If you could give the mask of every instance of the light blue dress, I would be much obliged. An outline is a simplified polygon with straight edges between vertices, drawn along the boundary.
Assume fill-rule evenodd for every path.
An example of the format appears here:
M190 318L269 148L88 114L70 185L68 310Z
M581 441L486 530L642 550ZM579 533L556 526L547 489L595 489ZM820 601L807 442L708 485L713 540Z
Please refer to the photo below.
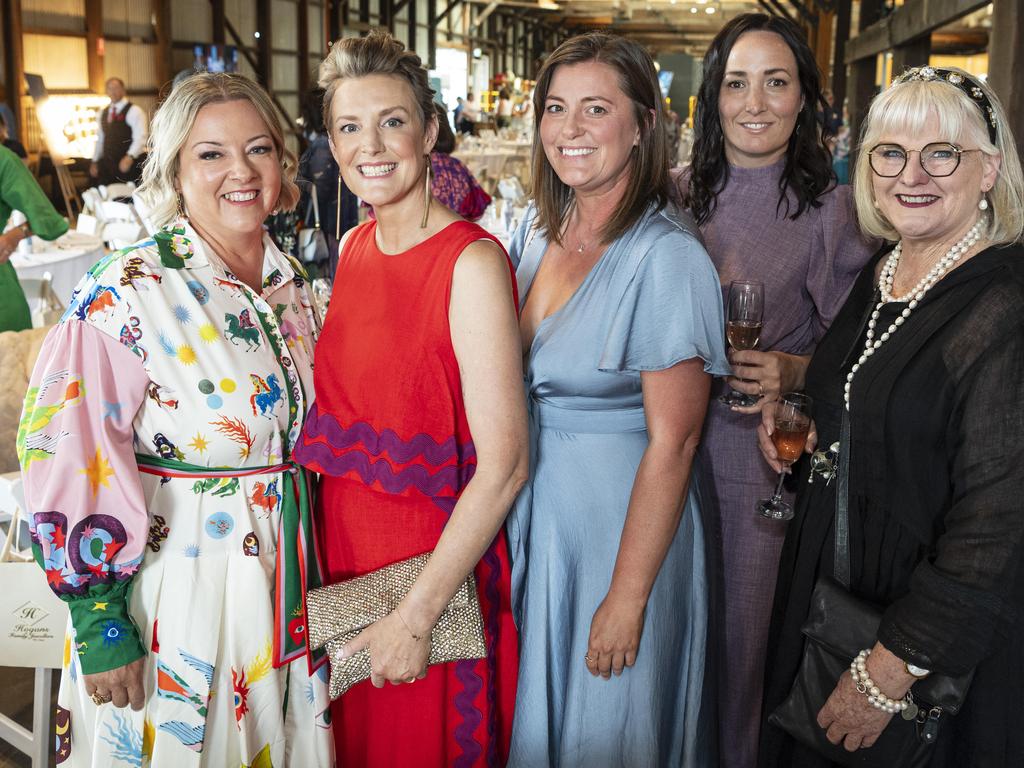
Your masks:
M729 371L725 356L722 299L719 279L692 223L672 207L657 213L653 207L607 250L563 308L541 322L525 364L531 426L531 475L509 518L508 529L513 562L513 609L521 635L520 671L509 765L521 768L714 766L713 701L705 690L705 658L708 642L708 580L704 533L699 511L700 469L694 465L685 512L649 598L636 665L610 680L590 676L584 661L592 618L609 587L636 472L648 443L639 372L665 369L685 359L701 357L707 372L721 376ZM510 244L523 303L548 245L543 234L532 228L535 212L531 208Z

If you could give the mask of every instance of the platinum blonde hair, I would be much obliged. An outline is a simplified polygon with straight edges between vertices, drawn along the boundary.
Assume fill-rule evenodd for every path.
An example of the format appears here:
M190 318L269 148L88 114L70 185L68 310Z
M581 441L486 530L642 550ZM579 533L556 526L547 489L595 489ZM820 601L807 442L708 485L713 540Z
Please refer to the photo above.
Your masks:
M970 148L977 148L987 155L1001 159L995 185L986 195L990 205L990 218L986 236L993 245L1017 242L1024 236L1024 174L1013 137L1010 133L1005 111L995 95L985 83L979 83L992 105L996 120L996 139L994 144L990 139L986 122L976 103L956 86L941 79L929 80L911 80L893 85L872 101L863 129L853 176L854 195L860 226L867 235L893 241L901 237L875 206L868 152L889 132L921 133L931 117L937 118L941 135L946 140ZM961 70L953 70L976 82L976 78Z
M205 72L190 76L177 85L155 114L150 130L148 156L143 169L142 182L137 192L149 206L151 223L160 228L166 227L175 220L178 210L177 180L180 169L180 153L201 109L207 105L235 101L247 101L252 104L268 129L281 166L281 184L276 207L282 210L291 210L299 200L299 190L294 181L297 169L296 156L285 146L282 126L269 97L262 87L240 74Z

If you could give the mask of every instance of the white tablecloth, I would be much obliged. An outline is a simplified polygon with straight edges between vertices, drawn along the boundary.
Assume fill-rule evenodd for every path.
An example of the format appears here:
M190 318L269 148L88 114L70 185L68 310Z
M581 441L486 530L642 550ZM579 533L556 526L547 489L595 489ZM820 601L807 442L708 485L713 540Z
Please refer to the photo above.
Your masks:
M32 238L32 253L18 251L11 256L11 261L20 280L41 279L47 271L51 276L51 285L58 298L66 306L74 288L91 266L102 258L105 252L103 241L97 237L74 231L70 231L56 240L49 243L36 236Z

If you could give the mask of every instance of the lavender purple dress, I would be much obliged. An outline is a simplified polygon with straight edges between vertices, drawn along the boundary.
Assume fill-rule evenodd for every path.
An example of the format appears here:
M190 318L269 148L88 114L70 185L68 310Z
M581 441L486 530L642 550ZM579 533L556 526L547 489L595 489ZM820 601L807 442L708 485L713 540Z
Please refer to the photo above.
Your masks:
M730 167L728 183L718 197L716 210L701 228L706 247L718 271L725 295L732 280L761 280L765 287L765 318L758 350L809 355L833 320L860 269L876 249L862 237L855 221L851 188L841 185L819 199L822 204L794 220L786 216L785 204L777 211L779 177L784 165L780 164L756 169ZM700 452L710 476L712 501L706 521L709 537L719 537L721 605L717 606L722 642L719 672L720 746L722 768L752 768L756 762L767 635L785 523L765 519L756 513L757 501L769 495L777 478L760 455L755 432L761 416L737 414L716 399L730 388L723 379L715 379ZM676 178L679 191L685 190L689 175L685 170Z

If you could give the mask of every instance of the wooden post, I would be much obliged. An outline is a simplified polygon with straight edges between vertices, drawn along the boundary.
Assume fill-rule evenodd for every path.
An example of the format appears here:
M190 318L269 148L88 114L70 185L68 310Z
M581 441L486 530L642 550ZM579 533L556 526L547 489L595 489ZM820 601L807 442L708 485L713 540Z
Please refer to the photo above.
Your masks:
M855 160L856 146L859 139L860 126L867 114L867 110L876 90L876 56L870 56L857 60L851 64L847 97L848 101L851 138L851 169ZM884 0L861 0L860 6L859 31L862 32L880 19Z
M154 21L154 28L156 39L156 71L159 90L163 96L163 89L173 78L172 30L171 11L171 3L167 0L152 0L152 10Z
M852 9L852 0L839 0L836 15L835 44L833 55L832 88L835 108L841 112L846 97L847 81L847 65L845 59L846 41L850 34Z
M297 40L299 64L298 71L298 80L299 100L302 104L308 93L310 86L310 49L308 32L309 28L309 7L308 0L297 0L297 19L298 29Z
M828 12L818 9L818 24L811 28L811 34L816 42L814 48L815 55L824 86L829 87L832 74L832 42L833 24L835 16L835 12Z
M931 49L930 34L926 34L895 47L893 51L892 72L894 78L910 67L928 66Z
M258 81L268 92L272 91L271 75L272 69L272 35L271 0L257 0L257 30L259 34L257 49L257 61L258 65L257 74Z
M17 132L23 143L26 141L21 105L25 88L24 75L23 33L21 0L2 0L2 7L5 19L3 41L3 48L6 98L15 118Z
M218 46L224 46L226 43L226 23L225 0L211 0L211 14L213 43Z
M102 0L86 0L85 5L86 38L87 44L87 62L89 89L97 93L103 93L105 89L105 75L102 34L103 16ZM112 76L123 78L125 73L112 73Z
M436 69L437 65L437 58L436 54L437 48L438 24L437 19L437 0L427 0L428 51L427 59L428 61L427 65L429 69Z
M406 18L408 29L408 50L415 51L423 60L424 56L417 50L418 45L417 12L418 0L407 0L405 7L406 9Z
M1021 14L1024 10L1024 0L994 0L989 47L989 83L1004 107L1020 154L1024 157L1024 84L1021 74L1024 63L1024 30L1021 23Z

